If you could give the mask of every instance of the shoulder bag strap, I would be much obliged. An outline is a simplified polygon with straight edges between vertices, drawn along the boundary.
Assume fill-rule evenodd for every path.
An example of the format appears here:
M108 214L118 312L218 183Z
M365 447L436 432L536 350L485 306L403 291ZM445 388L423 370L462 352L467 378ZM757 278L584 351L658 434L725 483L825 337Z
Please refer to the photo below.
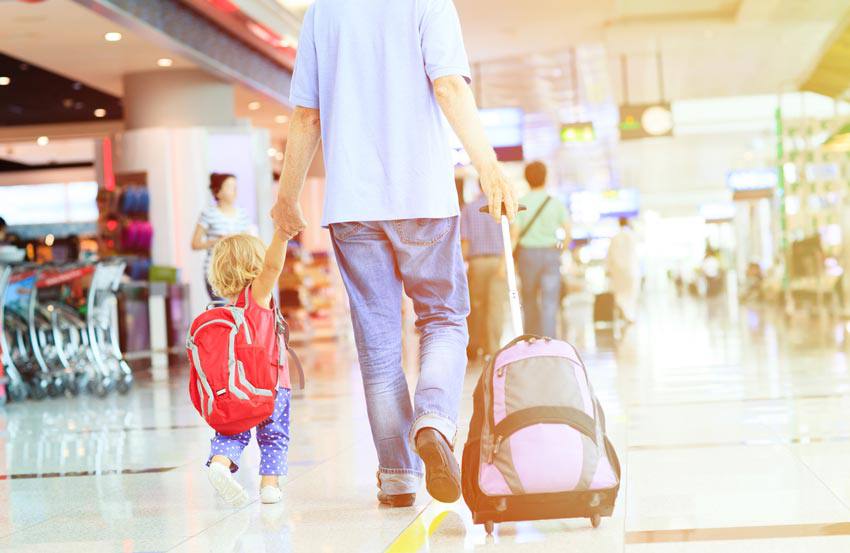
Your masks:
M537 221L541 214L552 198L552 196L547 196L547 197L535 213L530 221L522 231L519 236L513 251L515 256L520 247L521 242L532 228Z

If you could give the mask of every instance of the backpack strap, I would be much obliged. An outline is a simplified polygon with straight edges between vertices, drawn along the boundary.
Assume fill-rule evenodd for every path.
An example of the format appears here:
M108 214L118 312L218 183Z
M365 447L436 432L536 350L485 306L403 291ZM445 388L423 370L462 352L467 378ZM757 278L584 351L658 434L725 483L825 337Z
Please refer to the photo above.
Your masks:
M235 306L241 308L246 309L250 306L251 290L251 286L246 286L239 295L237 299Z
M276 330L279 342L279 357L278 362L280 366L286 362L286 355L289 354L292 360L299 377L299 390L305 389L305 377L303 367L299 357L290 346L290 339L289 326L272 296L271 306L275 314Z

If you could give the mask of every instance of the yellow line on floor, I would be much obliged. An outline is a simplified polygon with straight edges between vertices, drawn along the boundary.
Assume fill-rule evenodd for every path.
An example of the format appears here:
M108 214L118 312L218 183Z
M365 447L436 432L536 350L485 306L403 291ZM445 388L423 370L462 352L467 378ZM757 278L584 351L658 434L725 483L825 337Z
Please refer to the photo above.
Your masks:
M386 548L386 553L417 553L423 550L427 544L431 535L440 527L447 515L459 506L463 508L461 503L447 504L431 501L426 507L396 539Z

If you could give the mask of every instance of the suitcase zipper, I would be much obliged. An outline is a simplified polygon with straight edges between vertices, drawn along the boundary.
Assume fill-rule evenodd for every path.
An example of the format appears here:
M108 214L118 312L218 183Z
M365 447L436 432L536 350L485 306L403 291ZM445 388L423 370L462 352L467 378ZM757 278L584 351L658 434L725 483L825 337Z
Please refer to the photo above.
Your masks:
M493 464L494 458L498 454L503 438L502 436L498 436L496 440L495 445L488 458L488 464Z

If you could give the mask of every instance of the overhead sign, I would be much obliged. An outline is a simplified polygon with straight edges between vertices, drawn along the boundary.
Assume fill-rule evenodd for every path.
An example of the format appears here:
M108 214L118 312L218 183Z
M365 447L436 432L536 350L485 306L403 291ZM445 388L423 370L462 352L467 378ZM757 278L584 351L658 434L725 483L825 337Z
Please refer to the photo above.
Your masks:
M592 122L577 122L575 123L566 123L562 125L560 135L561 143L590 143L596 141L596 133Z
M620 136L622 140L629 140L672 135L674 125L672 111L669 103L658 103L656 104L645 104L625 105L620 107L620 119L619 124Z
M777 170L772 168L757 168L753 169L732 170L727 173L727 185L733 192L733 199L736 201L753 200L772 197L778 182L778 177Z

